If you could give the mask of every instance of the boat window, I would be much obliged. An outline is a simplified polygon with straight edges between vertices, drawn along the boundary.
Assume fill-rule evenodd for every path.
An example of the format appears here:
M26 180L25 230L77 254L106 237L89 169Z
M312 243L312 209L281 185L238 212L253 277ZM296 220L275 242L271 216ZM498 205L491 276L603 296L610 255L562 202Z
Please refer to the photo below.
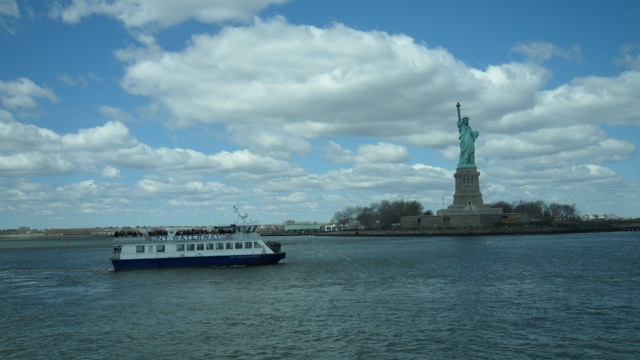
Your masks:
M242 242L236 242L235 245L235 249L242 249Z
M165 245L157 245L156 247L156 251L159 252L165 252Z
M144 253L145 251L145 246L143 245L137 245L136 248L136 252L139 253Z
M216 250L223 250L224 248L224 244L222 243L216 243L215 246L216 246Z
M209 250L213 250L214 248L214 244L212 243L207 243L206 245L206 249Z
M233 249L233 243L228 242L225 244L225 248L228 249Z
M252 242L245 242L244 244L244 248L247 249L253 248L252 247Z
M195 250L195 245L193 244L187 244L187 251L191 251Z
M183 244L178 244L176 250L179 251L184 251L185 249L185 245Z
M256 248L261 248L261 246L258 242L254 242L253 247Z
M197 250L204 250L204 244L200 243L201 244L197 244Z

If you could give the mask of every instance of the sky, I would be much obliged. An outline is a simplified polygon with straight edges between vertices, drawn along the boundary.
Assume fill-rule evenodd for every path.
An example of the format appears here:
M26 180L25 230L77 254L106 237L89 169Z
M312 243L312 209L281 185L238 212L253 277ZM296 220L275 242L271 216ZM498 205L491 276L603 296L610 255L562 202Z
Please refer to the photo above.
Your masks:
M534 201L574 205L580 213L640 217L640 25L640 3L636 0L523 0L403 0L0 0L0 229L175 225L179 226L224 224L235 221L234 205L251 219L270 225L290 220L326 222L346 206L368 206L378 201L417 200L428 210L436 211L453 203L454 179L459 153L456 102L478 135L476 157L484 203Z

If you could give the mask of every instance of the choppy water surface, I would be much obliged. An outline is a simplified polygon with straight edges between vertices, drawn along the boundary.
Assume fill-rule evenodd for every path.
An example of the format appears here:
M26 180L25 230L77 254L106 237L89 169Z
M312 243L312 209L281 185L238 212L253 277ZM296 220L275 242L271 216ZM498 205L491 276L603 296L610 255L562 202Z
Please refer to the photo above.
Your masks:
M279 238L288 257L280 265L251 268L209 269L171 269L113 272L109 262L111 239L41 240L0 241L0 359L101 358L168 359L182 358L343 359L448 359L635 358L640 352L640 233L608 233L547 236L452 238L337 238L315 237Z

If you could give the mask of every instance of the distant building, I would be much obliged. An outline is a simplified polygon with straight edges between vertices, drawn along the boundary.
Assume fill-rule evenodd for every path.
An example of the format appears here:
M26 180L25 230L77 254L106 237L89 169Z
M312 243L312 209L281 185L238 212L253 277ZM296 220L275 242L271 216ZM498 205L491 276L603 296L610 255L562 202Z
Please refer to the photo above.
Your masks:
M292 235L311 235L322 231L322 224L297 224L295 225L285 225L283 230L285 234Z

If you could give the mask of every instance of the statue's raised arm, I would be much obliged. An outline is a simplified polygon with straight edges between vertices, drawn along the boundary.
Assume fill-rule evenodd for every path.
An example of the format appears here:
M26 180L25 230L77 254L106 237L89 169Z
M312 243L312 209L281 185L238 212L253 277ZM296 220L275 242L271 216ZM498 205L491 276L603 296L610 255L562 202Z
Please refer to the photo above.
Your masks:
M473 131L469 125L469 116L461 117L460 108L461 106L459 101L456 105L458 116L458 121L457 123L459 131L460 149L460 156L458 166L458 168L475 167L475 141L479 134L477 131Z

